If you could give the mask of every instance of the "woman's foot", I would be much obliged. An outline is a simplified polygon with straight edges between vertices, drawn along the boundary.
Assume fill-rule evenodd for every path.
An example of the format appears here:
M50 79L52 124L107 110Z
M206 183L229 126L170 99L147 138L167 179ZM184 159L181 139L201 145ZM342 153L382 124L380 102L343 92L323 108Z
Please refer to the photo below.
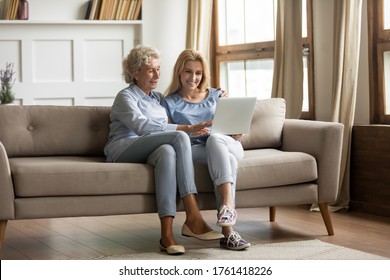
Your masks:
M170 246L177 245L177 244L176 240L175 240L172 235L172 237L162 236L160 240L160 245L161 245L166 248Z
M223 248L231 250L242 250L250 247L252 245L251 244L243 239L242 238L237 231L232 231L223 238L220 239L220 247Z
M184 246L175 244L173 244L175 245L165 246L162 244L162 240L160 240L160 242L159 247L161 252L167 252L167 254L172 255L178 255L183 254L185 253L185 249Z
M213 230L205 221L201 215L190 215L192 216L187 216L187 217L184 223L191 231L192 232L196 234L203 234L209 232Z
M218 236L223 237L223 235L217 232L214 232L210 226L205 222L200 212L194 194L183 197L184 208L186 209L186 219L182 229L182 235L187 236L194 237L203 240L211 240L218 239Z
M192 237L202 240L206 240L206 241L210 240L214 240L219 239L224 237L224 235L215 231L214 232L211 228L210 230L203 233L198 234L193 232L184 222L182 229L182 234L183 236Z

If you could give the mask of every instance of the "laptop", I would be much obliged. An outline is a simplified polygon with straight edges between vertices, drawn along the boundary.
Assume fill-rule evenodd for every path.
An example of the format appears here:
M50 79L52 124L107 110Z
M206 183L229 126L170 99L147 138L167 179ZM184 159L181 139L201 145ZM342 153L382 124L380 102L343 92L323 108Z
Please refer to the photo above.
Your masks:
M229 135L240 134L245 134L249 132L256 103L257 99L256 97L225 97L225 98L219 98L216 108L210 133L220 133Z
M223 97L218 100L215 112L212 125L210 129L210 134L205 134L191 137L191 143L192 145L205 143L209 135L213 133L219 133L228 135L241 134L245 134L249 132L252 120L257 99L256 97Z

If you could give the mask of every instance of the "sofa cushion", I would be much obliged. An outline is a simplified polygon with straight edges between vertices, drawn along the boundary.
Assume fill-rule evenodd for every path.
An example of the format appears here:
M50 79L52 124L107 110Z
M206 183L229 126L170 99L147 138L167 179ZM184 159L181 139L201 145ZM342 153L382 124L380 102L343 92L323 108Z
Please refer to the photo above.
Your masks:
M136 194L155 194L153 166L145 164L121 163L107 163L103 157L72 157L60 156L58 157L30 157L26 158L20 157L9 159L13 179L15 195L17 198L36 197L44 197L98 195ZM239 161L238 169L237 189L242 190L295 184L317 180L317 168L315 158L305 153L295 152L285 152L274 149L261 149L257 150L246 150L244 159ZM196 183L199 193L214 193L213 186L206 165L195 164Z
M308 154L300 152L287 152L274 149L258 149L256 150L246 150L244 158L238 162L237 190L246 190L264 188L278 186L284 186L310 182L315 182L318 177L317 168L317 163L314 157ZM199 193L206 193L213 192L213 184L210 178L207 165L195 163L196 184Z
M246 150L244 159L239 161L238 164L237 190L264 188L268 187L290 185L315 181L318 177L316 161L314 157L308 154L300 152L287 152L274 149L260 149L256 150Z
M39 197L62 196L84 196L126 194L137 194L154 193L154 174L153 167L147 164L111 163L107 163L103 157L68 157L64 156L56 157L48 157L12 158L9 160L11 168L15 193L15 197Z
M257 100L254 114L249 134L245 135L242 142L244 149L271 148L276 148L281 146L282 129L284 124L286 108L285 100L282 98L271 98L269 99Z

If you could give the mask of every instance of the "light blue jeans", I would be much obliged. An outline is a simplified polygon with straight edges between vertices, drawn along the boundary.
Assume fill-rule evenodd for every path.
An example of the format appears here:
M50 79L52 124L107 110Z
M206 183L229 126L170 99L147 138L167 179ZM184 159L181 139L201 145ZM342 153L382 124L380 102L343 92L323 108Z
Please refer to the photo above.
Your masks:
M235 199L237 172L237 160L244 158L244 151L241 143L230 136L216 133L209 136L205 144L192 145L192 157L195 162L207 164L211 178L214 184L214 190L216 198L216 206L218 210L222 204L222 200L217 187L224 183L231 183L232 185L231 191L233 202Z
M147 163L154 166L155 174L155 187L158 212L159 217L171 216L175 217L176 211L177 190L181 199L190 194L196 194L197 191L194 179L194 170L191 152L190 140L187 133L180 131L167 132L155 133L142 136L129 146L122 155L118 158L116 162L141 163Z

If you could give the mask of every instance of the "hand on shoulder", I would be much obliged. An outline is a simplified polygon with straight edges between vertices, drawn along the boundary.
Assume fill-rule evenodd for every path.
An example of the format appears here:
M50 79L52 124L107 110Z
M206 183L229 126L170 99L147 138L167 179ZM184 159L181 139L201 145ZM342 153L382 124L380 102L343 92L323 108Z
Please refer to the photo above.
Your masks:
M216 89L222 92L222 93L220 97L228 97L228 92L226 90L219 87L219 88Z

